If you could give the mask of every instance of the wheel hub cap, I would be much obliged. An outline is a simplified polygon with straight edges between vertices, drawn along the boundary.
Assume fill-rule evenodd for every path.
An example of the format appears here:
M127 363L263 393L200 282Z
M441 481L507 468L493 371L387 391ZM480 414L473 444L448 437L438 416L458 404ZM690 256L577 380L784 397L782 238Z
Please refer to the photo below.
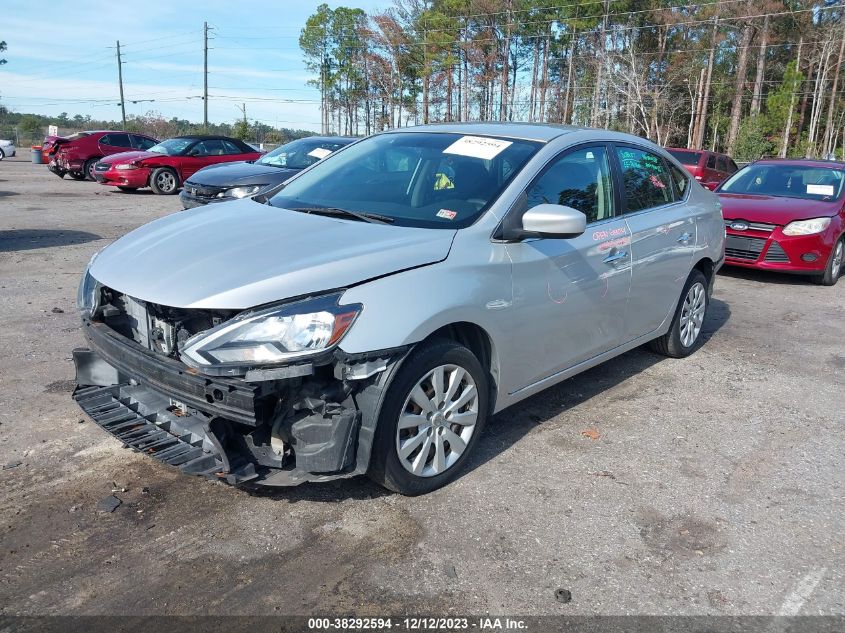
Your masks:
M397 425L396 448L400 462L406 470L420 477L429 477L441 474L453 466L464 452L474 432L478 416L479 399L475 382L467 371L456 365L442 365L429 372L417 382L406 399Z

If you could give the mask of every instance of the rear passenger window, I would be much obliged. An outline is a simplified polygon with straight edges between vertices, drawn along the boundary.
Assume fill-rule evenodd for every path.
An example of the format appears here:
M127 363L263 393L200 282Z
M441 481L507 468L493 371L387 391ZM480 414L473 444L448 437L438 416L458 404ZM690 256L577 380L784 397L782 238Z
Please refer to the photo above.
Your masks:
M225 149L226 154L239 154L244 153L239 147L230 141L226 140L222 140L222 143Z
M684 170L679 169L670 164L669 167L672 179L674 181L679 200L684 197L689 185L689 180L688 173Z
M707 161L706 168L709 169L716 169L716 157L714 154L710 154Z
M146 150L152 147L157 144L154 140L145 137L139 136L134 136L133 139L134 139L136 148L142 150Z
M626 208L627 212L634 212L667 204L675 200L674 193L669 174L666 169L665 163L659 156L646 151L629 147L617 147L616 151L621 165L624 186L627 203Z
M104 136L100 139L100 143L115 147L120 147L131 148L131 146L128 134L112 134Z
M527 190L527 209L545 203L568 206L584 213L589 223L613 217L613 197L608 156L604 146L576 150L566 154L554 162Z
M717 166L717 170L721 172L728 172L728 168L726 158L722 156L720 156L719 158L718 156Z

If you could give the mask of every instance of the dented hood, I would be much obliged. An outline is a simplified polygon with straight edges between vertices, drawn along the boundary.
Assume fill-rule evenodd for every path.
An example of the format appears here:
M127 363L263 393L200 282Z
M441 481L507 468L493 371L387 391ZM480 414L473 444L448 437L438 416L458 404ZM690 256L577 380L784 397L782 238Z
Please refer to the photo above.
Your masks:
M138 299L172 307L222 309L242 309L295 297L344 287L406 269L441 261L447 257L456 231L391 226L297 212L262 204L247 199L206 206L173 214L138 228L107 247L96 258L89 272L102 284Z

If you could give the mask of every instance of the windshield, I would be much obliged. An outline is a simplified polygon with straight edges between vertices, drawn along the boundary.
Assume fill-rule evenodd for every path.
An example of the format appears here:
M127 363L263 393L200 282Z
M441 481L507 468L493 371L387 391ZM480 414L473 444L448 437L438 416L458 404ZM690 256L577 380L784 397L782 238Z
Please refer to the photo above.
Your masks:
M795 198L813 200L832 200L840 197L843 189L843 170L831 168L782 164L753 164L739 171L723 184L719 192Z
M698 164L701 157L701 152L697 152L681 150L668 150L671 155L683 165L693 166Z
M145 151L163 154L170 156L179 155L190 145L195 142L196 139L192 139L172 138L155 145Z
M277 148L256 161L257 164L294 169L304 169L324 158L341 147L346 145L351 141L323 140L307 139L294 140Z
M360 213L372 213L392 219L395 225L452 229L470 226L497 197L540 147L540 143L456 134L420 132L404 132L379 135L361 141L291 181L268 202L273 206L298 209L313 207L343 209Z

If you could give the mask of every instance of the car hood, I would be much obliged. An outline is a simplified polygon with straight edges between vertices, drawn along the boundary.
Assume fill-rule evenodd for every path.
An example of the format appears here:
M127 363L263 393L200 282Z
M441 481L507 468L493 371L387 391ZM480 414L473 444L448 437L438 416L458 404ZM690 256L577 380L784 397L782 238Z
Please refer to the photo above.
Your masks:
M835 215L838 211L841 201L808 200L792 198L771 196L724 193L717 193L723 208L723 217L730 220L740 219L750 221L781 225L785 225L793 221Z
M219 309L242 309L295 297L349 286L369 279L444 260L448 254L456 231L392 226L308 214L269 206L246 199L217 204L172 214L136 229L107 247L96 258L89 272L102 284L138 299L172 307Z
M141 160L147 158L161 158L166 156L159 153L136 150L109 155L102 158L99 162L107 164L113 164L125 162Z
M225 163L208 166L198 171L189 178L190 183L205 186L223 187L241 185L277 184L283 182L300 170L261 165L251 162L241 162Z

